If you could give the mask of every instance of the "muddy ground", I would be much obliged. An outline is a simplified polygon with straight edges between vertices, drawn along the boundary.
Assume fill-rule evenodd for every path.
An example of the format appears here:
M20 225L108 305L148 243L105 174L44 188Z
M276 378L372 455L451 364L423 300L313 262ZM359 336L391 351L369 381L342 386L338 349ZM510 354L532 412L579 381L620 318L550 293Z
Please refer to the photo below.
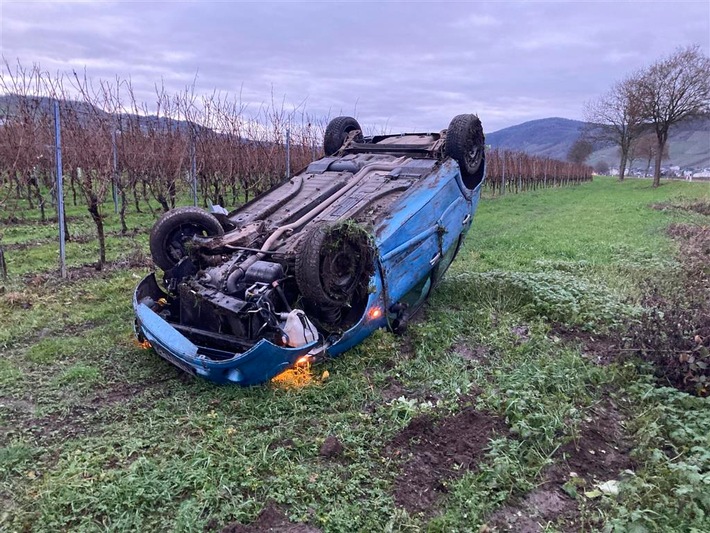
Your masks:
M507 429L503 421L495 415L477 411L473 406L467 406L453 416L438 420L428 415L418 416L393 440L387 453L392 457L402 459L401 473L395 481L393 491L396 504L404 508L411 513L431 514L435 512L436 503L447 491L446 482L468 471L475 470L484 458L490 439L507 434Z
M259 533L263 532L278 533L320 533L321 529L302 523L295 523L290 521L285 510L277 505L273 502L269 502L262 511L253 523L246 525L238 523L232 523L221 529L221 533ZM213 524L208 524L206 531L220 531L220 529Z
M489 518L485 531L512 531L520 533L535 533L541 531L548 525L554 525L557 530L566 532L587 531L593 528L586 518L595 506L595 498L600 496L597 485L618 481L636 466L630 456L631 444L624 427L624 416L616 404L609 400L593 408L591 415L579 429L578 437L559 448L553 456L554 463L542 472L537 488L496 511Z

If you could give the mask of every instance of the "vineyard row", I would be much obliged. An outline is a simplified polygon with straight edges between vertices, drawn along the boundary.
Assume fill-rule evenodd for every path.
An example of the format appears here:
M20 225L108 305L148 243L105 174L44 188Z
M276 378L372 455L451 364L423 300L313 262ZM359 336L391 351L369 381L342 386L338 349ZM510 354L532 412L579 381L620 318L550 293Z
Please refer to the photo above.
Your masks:
M96 226L100 247L99 264L105 261L103 218L112 197L124 233L127 229L125 218L127 209L167 210L175 206L181 195L230 207L249 200L322 155L322 137L329 117L312 117L302 107L289 110L273 101L252 112L237 98L215 92L206 96L196 96L193 86L180 93L170 93L158 85L152 108L137 99L129 80L91 82L86 76L52 76L35 67L25 70L20 64L13 69L7 63L0 79L0 156L0 211L5 219L15 219L24 205L40 210L41 220L46 220L46 195L55 206L54 194L56 145L54 102L58 101L65 194L76 204L83 201ZM487 152L487 187L494 194L579 183L591 179L591 167L490 148Z

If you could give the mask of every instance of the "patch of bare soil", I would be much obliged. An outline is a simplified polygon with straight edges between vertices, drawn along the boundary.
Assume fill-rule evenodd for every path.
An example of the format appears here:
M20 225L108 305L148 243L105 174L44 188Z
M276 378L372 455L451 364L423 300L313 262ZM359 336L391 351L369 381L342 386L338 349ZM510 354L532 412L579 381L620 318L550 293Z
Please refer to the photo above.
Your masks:
M619 355L621 341L617 335L610 334L606 335L587 332L561 324L557 323L552 326L549 336L554 339L559 339L567 344L575 345L579 347L583 356L596 363L602 365L606 365L616 361Z
M412 397L413 391L405 386L397 379L389 375L385 380L387 385L382 391L382 396L385 401L389 402L403 396L406 397Z
M654 204L650 207L654 209L663 211L668 210L682 210L694 212L706 216L710 216L710 201L704 201L700 200L698 201L664 202Z
M623 426L623 416L615 404L610 400L593 408L579 432L578 438L569 442L556 451L554 457L555 463L542 472L542 482L538 488L516 501L499 509L490 516L487 525L488 531L513 531L521 533L536 533L544 530L548 524L554 524L558 530L566 532L584 531L590 528L588 521L583 521L578 504L585 491L592 491L597 484L613 480L619 480L625 470L633 469L635 465L629 454L632 447ZM586 501L586 507L594 507L596 499ZM576 498L571 495L576 493Z
M397 365L398 361L405 360L412 360L416 355L416 349L415 344L411 336L404 335L399 344L398 357L388 359L383 362L383 367L388 370L392 369Z
M324 458L329 459L340 457L344 451L344 447L338 438L333 435L331 435L326 438L321 446L319 451L319 455Z
M515 338L515 344L519 345L529 341L530 337L530 328L526 325L519 325L511 328L511 332Z
M153 262L149 257L141 251L137 251L133 255L117 261L104 263L101 268L97 268L97 264L93 263L75 267L71 267L67 269L67 277L64 281L60 276L59 270L55 270L37 273L31 273L25 274L22 278L25 284L33 286L46 285L58 285L62 283L108 276L112 273L129 268L154 268Z
M172 375L166 378L138 384L118 384L111 388L103 390L87 398L80 404L71 406L66 412L49 414L44 416L36 416L36 405L29 400L0 396L0 408L4 410L9 427L0 427L0 444L4 437L11 439L18 434L32 437L45 444L91 435L99 431L104 422L102 412L106 408L130 401L170 380L179 379ZM116 421L116 415L112 414L112 421Z
M430 402L435 403L442 398L438 395L428 390L422 389L416 389L404 386L399 380L389 375L385 380L386 386L381 392L383 399L387 402L403 397L409 399L415 399L421 402Z
M642 303L646 310L630 328L624 339L629 353L653 363L656 374L661 381L682 390L702 396L710 395L710 226L693 224L672 224L667 233L680 243L678 258L680 262L680 273L667 277L659 276L648 280Z
M446 481L462 476L466 471L475 470L483 458L490 440L496 436L507 434L507 428L501 418L491 414L480 412L469 406L453 416L439 420L427 415L420 416L412 420L410 424L394 438L388 447L387 454L393 457L401 457L405 460L400 473L394 484L394 498L396 503L411 513L421 513L430 514L435 503L446 491Z
M490 358L490 348L486 346L480 345L472 346L463 342L459 342L454 345L451 350L465 360L474 363L484 363Z
M22 217L17 217L16 214L0 219L0 224L7 225L44 225L55 224L59 221L56 216L46 217L45 221L38 219L29 219ZM75 222L84 217L82 217L75 215L65 216L67 223L71 222Z
M67 413L60 414L54 413L39 417L35 416L34 410L30 411L23 409L18 409L16 405L6 409L6 419L9 423L9 427L3 429L2 433L5 438L0 438L0 443L6 439L10 440L20 434L33 437L44 444L49 444L92 434L94 425L90 421L96 411L94 408L83 406L72 406Z
M99 392L87 400L87 404L95 408L102 408L129 401L139 396L146 391L152 389L165 383L180 378L183 373L178 374L177 371L175 374L171 373L168 377L161 379L148 381L141 383L119 383L111 388Z
M579 514L576 502L559 489L548 489L538 488L527 495L514 505L505 506L494 513L482 531L509 531L519 533L539 533L549 524L555 523L561 531L580 531Z
M682 241L691 241L686 244L693 249L690 254L695 255L702 254L703 252L707 253L707 246L708 234L710 231L710 227L701 225L674 223L669 226L667 232L671 238ZM681 261L685 258L684 252L689 251L684 248L681 251Z
M596 482L603 482L618 478L619 473L634 467L634 462L630 457L631 445L623 425L624 418L617 406L611 399L591 409L588 417L580 430L578 438L568 443L557 451L556 456L562 460L549 469L548 476L551 481L561 483L569 481L571 471L585 481L585 486L590 487Z
M321 530L313 526L302 523L294 523L289 521L285 511L273 502L268 502L255 521L247 525L234 522L222 528L221 533L258 533L262 532L281 533L320 533Z

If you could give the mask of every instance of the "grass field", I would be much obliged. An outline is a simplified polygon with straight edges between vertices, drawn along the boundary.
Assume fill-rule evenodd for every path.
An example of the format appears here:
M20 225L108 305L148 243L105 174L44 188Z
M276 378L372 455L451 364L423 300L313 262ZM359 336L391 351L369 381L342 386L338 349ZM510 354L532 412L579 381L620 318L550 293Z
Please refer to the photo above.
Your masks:
M343 356L313 368L307 385L274 384L248 389L221 387L190 379L132 341L132 288L149 269L146 260L150 215L130 215L133 237L118 236L118 217L107 217L109 259L116 264L100 273L80 266L96 258L95 241L68 245L72 279L61 282L56 274L56 226L32 222L0 227L11 277L0 295L0 531L198 531L209 530L256 531L271 524L281 531L570 531L604 529L611 531L710 531L710 400L657 385L646 366L621 357L602 341L608 332L622 330L639 314L639 296L649 278L673 276L679 247L663 231L673 221L708 224L706 216L678 210L653 210L649 205L671 199L710 197L708 185L673 182L652 190L650 182L601 179L579 186L483 200L465 246L420 319L401 337L381 331ZM79 207L69 210L72 236L91 235L92 226Z

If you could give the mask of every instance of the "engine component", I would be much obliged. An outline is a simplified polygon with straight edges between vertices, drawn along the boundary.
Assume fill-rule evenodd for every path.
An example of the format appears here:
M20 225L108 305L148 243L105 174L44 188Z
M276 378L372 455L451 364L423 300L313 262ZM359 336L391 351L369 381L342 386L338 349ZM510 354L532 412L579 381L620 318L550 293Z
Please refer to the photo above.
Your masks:
M285 325L282 327L284 335L282 341L287 345L295 348L306 345L318 339L318 332L316 328L303 311L299 309L295 309L285 315Z
M281 264L267 261L256 261L245 271L244 282L248 284L252 284L256 282L265 283L269 284L284 278L284 271Z

